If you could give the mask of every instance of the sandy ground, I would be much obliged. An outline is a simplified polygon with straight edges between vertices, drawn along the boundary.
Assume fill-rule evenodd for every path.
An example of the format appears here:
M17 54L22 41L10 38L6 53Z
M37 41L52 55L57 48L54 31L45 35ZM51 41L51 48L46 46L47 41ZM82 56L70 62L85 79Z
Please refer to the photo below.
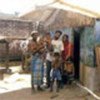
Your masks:
M80 88L77 86L76 86L75 82L74 84L65 86L63 90L62 88L59 93L53 93L55 92L50 93L49 90L46 89L45 91L41 92L32 92L30 82L30 74L21 74L17 73L18 71L19 70L20 70L18 67L16 71L16 68L14 67L12 67L14 74L10 75L7 75L7 74L3 76L5 77L4 80L0 81L0 100L96 100L96 99L84 90ZM100 96L100 92L99 90L96 94L99 96Z
M0 95L0 100L97 100L95 99L85 91L81 89L75 85L71 85L73 86L67 86L58 93L54 93L54 92L51 93L47 90L46 90L42 92L33 92L32 93L31 88L28 88L20 90L14 91L9 93L5 93Z
M31 82L30 84L31 81L30 74L24 74L14 73L16 74L8 75L6 73L4 80L0 80L0 94L13 91L22 89L31 87Z

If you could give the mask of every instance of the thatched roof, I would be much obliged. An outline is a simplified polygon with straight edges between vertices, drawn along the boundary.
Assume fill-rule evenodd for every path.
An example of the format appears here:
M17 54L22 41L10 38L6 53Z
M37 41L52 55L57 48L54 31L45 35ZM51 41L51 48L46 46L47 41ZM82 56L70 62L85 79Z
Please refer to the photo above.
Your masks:
M3 37L1 38L8 39L18 39L27 38L30 34L33 28L32 27L32 21L28 21L19 19L15 19L17 20L13 19L12 20L10 19L11 20L6 19L2 19L2 21L0 18L0 38Z
M14 40L26 40L28 38L22 37L18 36L20 37L16 36L0 36L0 43L7 42Z
M38 7L40 8L36 8L36 10L33 10L19 17L22 19L26 20L39 21L44 21L42 22L46 21L46 19L52 15L52 14L56 9L49 8L41 7L43 8Z
M82 0L84 1L80 0L46 0L46 3L44 0L42 5L42 3L39 2L39 4L37 2L37 5L39 5L41 4L41 6L47 6L61 9L66 10L68 10L76 12L81 14L84 15L94 18L98 19L99 18L100 20L100 4L99 6L100 2L99 0L92 0L92 3L91 0L85 0L87 1ZM22 16L34 9L34 4L32 9L32 7L25 12L24 12L18 15L21 16ZM35 7L37 7L36 5Z
M18 16L11 14L7 14L0 12L0 19L19 19Z
M53 8L42 7L41 9L37 9L28 13L23 16L20 17L23 19L28 20L32 20L34 22L39 21L44 23L45 28L50 29L64 28L67 27L74 27L85 26L94 25L94 19L86 16L80 15L82 14L72 12L59 9Z
M100 19L100 9L99 5L100 7L99 2L100 4L99 0L96 0L91 2L91 0L81 1L83 0L53 0L57 3L56 4L52 3L54 4L50 6L54 6L61 9L69 10L77 12L83 15L85 15L96 19Z

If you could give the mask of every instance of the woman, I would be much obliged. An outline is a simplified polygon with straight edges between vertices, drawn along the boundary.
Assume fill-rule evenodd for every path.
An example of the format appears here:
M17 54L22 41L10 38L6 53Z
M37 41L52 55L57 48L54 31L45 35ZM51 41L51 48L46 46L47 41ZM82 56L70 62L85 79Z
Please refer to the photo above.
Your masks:
M70 76L73 72L73 67L72 69L73 65L72 67L73 63L73 45L70 41L69 43L69 39L68 35L64 34L66 35L63 35L62 40L63 41L64 49L62 53L63 63L63 73L62 80L63 78L63 83L66 84L69 79L68 76L69 78L69 74ZM70 63L69 64L69 62L70 62Z
M64 47L64 49L62 53L62 57L64 61L68 59L74 60L73 59L73 45L70 41L69 43L69 36L65 34L66 35L63 35L62 39Z

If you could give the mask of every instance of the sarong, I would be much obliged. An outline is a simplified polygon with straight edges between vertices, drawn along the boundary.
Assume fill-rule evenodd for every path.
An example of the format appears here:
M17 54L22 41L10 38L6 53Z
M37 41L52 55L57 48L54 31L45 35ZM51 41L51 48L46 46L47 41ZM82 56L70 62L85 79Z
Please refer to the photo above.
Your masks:
M43 83L43 76L44 72L43 61L39 55L35 55L32 57L31 70L31 80L33 85L42 85Z

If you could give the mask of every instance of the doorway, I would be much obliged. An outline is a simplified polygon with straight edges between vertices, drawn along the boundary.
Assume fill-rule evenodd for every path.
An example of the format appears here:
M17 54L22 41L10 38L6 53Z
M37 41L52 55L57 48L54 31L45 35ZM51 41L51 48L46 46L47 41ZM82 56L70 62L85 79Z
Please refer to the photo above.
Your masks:
M80 78L80 36L84 28L85 27L78 27L80 28L74 28L73 31L74 42L73 40L74 44L74 60L75 72L75 76L74 76L76 80L79 80Z

